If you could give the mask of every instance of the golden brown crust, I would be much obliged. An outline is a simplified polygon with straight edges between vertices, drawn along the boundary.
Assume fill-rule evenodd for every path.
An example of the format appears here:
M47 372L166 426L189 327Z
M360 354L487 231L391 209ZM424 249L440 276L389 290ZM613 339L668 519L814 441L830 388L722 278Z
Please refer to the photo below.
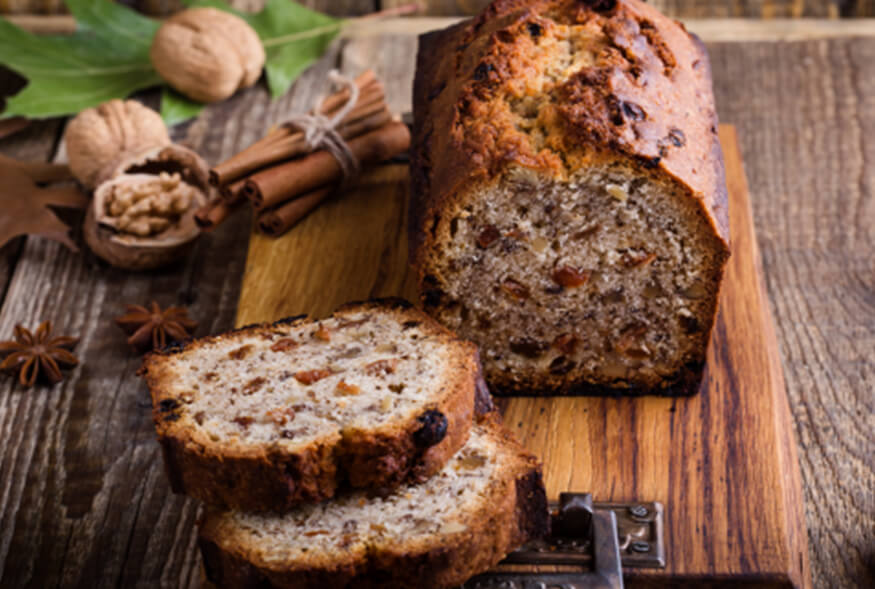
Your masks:
M680 25L639 0L620 0L602 3L579 0L496 0L478 17L445 30L421 35L414 92L415 117L412 169L414 195L412 247L414 263L427 251L431 222L468 184L495 181L506 164L512 163L558 177L607 156L628 158L630 165L680 183L698 203L728 250L728 207L708 60L703 44ZM541 142L517 127L518 117L508 102L525 95L515 81L535 71L537 58L532 50L533 36L548 35L556 23L583 25L592 36L585 50L593 53L593 62L559 85L543 119L547 135ZM444 58L455 47L455 58ZM607 11L590 6L614 6Z
M336 554L315 558L305 566L294 562L264 562L254 547L243 545L223 523L221 514L209 511L200 529L199 539L208 580L220 589L242 589L275 587L303 589L331 587L404 588L432 588L453 587L497 564L508 552L529 540L549 533L549 515L545 492L537 460L522 448L495 419L489 418L483 423L500 441L501 451L515 455L510 464L490 488L482 509L466 518L467 530L450 538L416 537L401 540L390 548L363 548L349 557L339 559Z
M155 425L172 488L215 506L253 511L284 511L302 502L320 501L332 497L338 488L347 486L385 493L406 481L421 480L436 472L465 443L473 418L480 370L475 346L465 342L407 303L395 299L345 305L335 314L371 308L402 315L404 320L416 320L454 348L447 371L448 382L419 415L405 422L382 424L370 429L350 429L340 434L330 433L305 446L290 450L280 445L248 445L213 442L196 432L183 404L175 400L165 384L172 381L173 375L164 358L216 341L226 341L271 328L270 324L250 326L200 340L145 358L143 373L151 392ZM430 411L439 411L447 420L446 435L437 443L427 447L416 443L416 432L424 426L418 418ZM281 322L297 324L307 321L297 316Z

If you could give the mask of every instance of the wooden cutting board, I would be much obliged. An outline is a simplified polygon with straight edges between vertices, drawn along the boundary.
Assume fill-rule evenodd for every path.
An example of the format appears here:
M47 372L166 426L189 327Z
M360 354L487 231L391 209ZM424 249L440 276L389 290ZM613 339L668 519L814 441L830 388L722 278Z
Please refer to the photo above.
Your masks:
M626 586L685 586L810 587L807 541L797 456L774 328L764 288L747 187L734 127L720 126L729 189L732 249L701 392L690 398L590 398L531 397L502 400L506 424L543 460L545 480L551 499L563 491L591 492L596 501L660 501L665 507L665 569L626 569ZM416 301L415 286L407 267L407 167L389 165L364 177L358 187L320 209L279 240L252 235L237 318L238 326L304 313L322 317L344 302L396 294Z

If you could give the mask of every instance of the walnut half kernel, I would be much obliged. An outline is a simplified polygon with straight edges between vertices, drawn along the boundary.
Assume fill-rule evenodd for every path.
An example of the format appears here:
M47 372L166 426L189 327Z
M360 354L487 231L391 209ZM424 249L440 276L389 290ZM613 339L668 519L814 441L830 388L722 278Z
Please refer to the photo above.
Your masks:
M607 184L605 188L609 195L618 201L623 202L627 200L629 196L625 188L619 185L615 184Z
M173 261L185 253L192 241L201 233L194 220L194 212L206 203L208 198L207 166L199 156L186 148L172 144L157 148L121 162L110 178L99 185L95 191L92 205L88 209L83 232L86 241L94 253L116 267L135 270L155 268Z
M111 224L121 232L146 237L159 234L180 218L190 207L195 198L196 188L183 182L178 173L161 172L158 176L140 174L131 176L128 182L115 184L104 202L104 223Z
M450 522L442 524L439 530L439 534L449 535L463 532L467 530L467 526L459 522Z

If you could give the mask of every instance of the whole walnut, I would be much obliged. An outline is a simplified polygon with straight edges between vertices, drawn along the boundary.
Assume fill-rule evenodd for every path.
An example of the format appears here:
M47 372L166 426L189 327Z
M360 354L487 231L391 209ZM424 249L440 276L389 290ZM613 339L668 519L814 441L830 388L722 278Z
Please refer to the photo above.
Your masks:
M165 21L158 30L153 40L150 52L152 64L163 79L179 92L192 99L201 102L215 102L231 96L236 90L253 85L259 79L265 60L264 48L256 32L242 19L230 13L209 7L199 7L181 11Z
M134 101L114 100L78 114L68 126L64 137L72 174L85 186L94 189L94 199L88 209L83 228L85 241L94 253L114 266L129 269L153 268L171 262L182 255L200 232L194 220L194 212L206 203L210 194L207 165L199 155L190 149L172 143L162 119L157 113Z
M110 175L121 161L154 148L170 144L171 140L163 121L158 113L133 100L113 100L81 112L66 126L65 143L71 172L86 188L93 189Z

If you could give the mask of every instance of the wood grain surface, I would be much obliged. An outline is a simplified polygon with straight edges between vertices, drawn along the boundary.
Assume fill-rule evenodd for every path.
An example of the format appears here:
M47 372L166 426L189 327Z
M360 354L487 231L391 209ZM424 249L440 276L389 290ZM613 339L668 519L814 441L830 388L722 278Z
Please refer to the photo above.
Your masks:
M737 126L748 178L767 288L777 329L800 456L814 578L818 587L875 587L875 322L875 41L838 40L806 43L772 43L718 44L710 47L719 115Z
M690 18L721 18L734 17L771 19L776 18L830 18L875 16L875 0L739 0L730 2L725 0L648 0L651 4L670 16ZM407 3L411 0L301 0L304 5L336 15L361 14L369 10L385 9ZM478 14L490 0L421 0L421 14L446 16ZM155 14L165 13L180 6L180 0L135 0L134 4ZM241 9L255 10L266 0L229 0L231 4ZM18 0L19 7L26 4L25 0ZM2 11L2 0L0 0L0 11Z
M872 194L875 177L875 38L856 38L797 42L710 43L720 117L737 127L748 178L766 285L776 324L801 465L815 587L875 587L875 480L873 474L875 307L875 205ZM193 549L195 504L169 493L152 433L146 392L134 374L137 364L110 320L126 301L145 301L155 296L162 304L195 296L193 312L202 322L198 334L231 327L244 265L248 220L241 218L210 235L187 262L172 271L140 275L116 272L36 238L17 241L0 250L0 282L4 299L0 311L0 338L8 337L17 321L30 325L50 316L60 328L83 335L78 351L86 362L58 387L23 390L6 379L0 386L0 587L198 587L197 557ZM247 144L292 107L303 108L301 89L269 108L264 90L253 90L209 110L183 133L213 162ZM39 158L54 154L59 124L47 121L0 141L3 154ZM365 253L380 260L382 270L358 287L364 296L398 290L389 278L398 262L387 248ZM411 45L394 38L368 49L378 62L412 60ZM387 190L370 207L390 206L400 196ZM305 76L298 88L312 87L320 72ZM353 58L328 55L321 68ZM389 183L386 169L366 181ZM354 237L364 227L341 228ZM324 247L316 255L331 255Z
M711 19L742 18L746 19L819 18L839 19L875 17L875 0L741 0L737 1L717 0L648 0L665 14L676 18ZM0 0L0 13L17 16L17 22L41 32L69 32L68 20L58 15L67 11L60 0ZM354 16L407 4L411 0L298 0L306 6L335 16ZM420 0L420 15L433 16L467 16L478 14L490 0ZM183 5L182 0L134 0L127 2L148 15L165 16L181 9ZM267 0L228 0L229 4L240 10L259 11Z
M801 41L875 36L875 19L869 18L835 20L823 19L794 19L790 18L774 19L710 18L684 18L680 19L687 29L693 31L706 43L764 41ZM368 36L401 35L414 35L449 26L466 17L425 17L409 18L365 19L350 24L346 32L358 39Z
M875 1L871 0L741 0L737 1L715 0L649 0L650 3L666 14L673 17L716 18L738 17L751 18L774 18L827 17L831 18L875 16ZM424 0L423 14L445 16L478 14L491 0ZM381 7L387 7L404 3L409 0L382 0ZM320 0L329 5L335 0Z

